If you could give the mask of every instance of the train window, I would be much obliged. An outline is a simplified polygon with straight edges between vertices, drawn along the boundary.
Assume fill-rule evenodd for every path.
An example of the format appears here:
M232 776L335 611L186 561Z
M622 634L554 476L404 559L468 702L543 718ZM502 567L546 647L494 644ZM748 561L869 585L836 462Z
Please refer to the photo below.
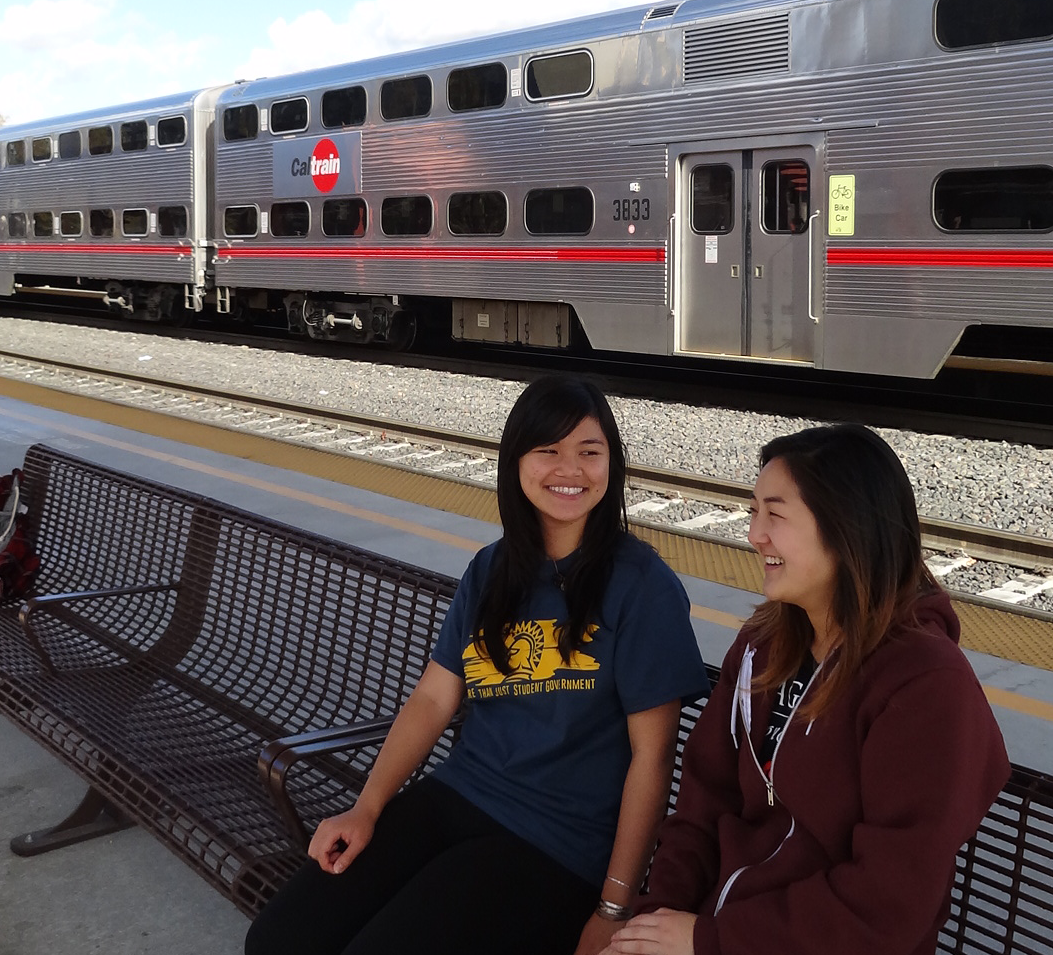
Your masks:
M92 236L99 237L111 237L114 235L115 223L115 218L113 210L107 209L93 209L89 211L89 231Z
M334 128L363 125L365 121L366 113L366 93L364 87L356 86L348 88L327 91L323 94L321 106L322 114L322 125L327 128Z
M322 231L327 236L363 236L367 226L367 209L365 201L359 198L341 198L324 201L322 213Z
M186 140L187 128L186 117L178 116L159 120L157 126L157 144L162 147L177 146L184 144Z
M491 63L479 66L452 70L448 76L447 87L447 99L450 110L456 112L500 107L506 101L508 84L507 71L502 63Z
M270 217L270 231L274 236L287 237L302 237L308 235L310 228L310 211L307 201L275 203L271 206Z
M306 130L308 126L308 102L306 98L300 97L293 99L275 102L271 106L271 132L277 134L298 132Z
M432 88L430 79L426 74L384 82L381 88L381 114L385 120L396 120L428 115L432 106Z
M59 220L61 236L80 236L83 230L83 217L81 212L65 212L60 214Z
M762 223L765 233L801 233L807 230L809 208L809 170L807 164L801 160L783 160L764 164L761 173Z
M161 236L172 237L186 237L188 230L188 216L187 209L182 206L161 206L158 210L158 232Z
M528 99L539 100L585 95L591 90L593 83L593 63L591 55L588 51L581 51L534 58L527 63L526 72L526 88Z
M259 209L255 206L234 206L224 209L224 229L226 237L254 237L258 232Z
M590 233L594 218L594 200L590 190L582 187L531 190L527 195L525 205L525 222L527 231L533 234L557 234L580 235Z
M123 211L122 218L122 232L124 236L146 236L148 233L148 227L149 217L146 209L130 209Z
M37 212L33 214L33 234L37 237L46 237L54 235L54 217L53 212Z
M948 50L1018 41L1053 38L1053 5L1047 0L1001 0L997 4L987 0L937 0L935 11L935 32L937 41Z
M411 196L390 197L383 200L381 212L381 228L385 235L394 236L426 236L432 229L433 214L431 200L426 195Z
M106 126L89 129L88 134L88 149L90 155L102 155L112 153L114 141L113 131L111 127Z
M502 235L506 230L508 218L508 207L506 198L502 192L478 192L451 194L448 205L448 221L450 232L455 235Z
M58 142L58 151L60 159L74 159L81 157L82 147L82 143L80 131L69 131L59 135Z
M6 165L11 166L24 165L26 160L26 155L25 142L22 140L8 142L6 145Z
M140 151L147 148L148 140L147 121L134 121L121 124L120 131L121 150L125 152Z
M1053 169L1047 166L1035 166L947 171L936 178L933 191L934 215L937 226L949 231L1047 231L1053 229Z
M52 157L52 140L48 137L32 140L32 157L34 162L44 162L49 161Z
M257 136L259 129L259 115L258 108L253 104L227 108L223 114L223 120L224 140L229 141L235 141L253 139Z
M10 238L27 238L27 216L23 213L11 213L8 222L8 230Z
M701 234L724 234L730 232L734 225L734 174L732 168L725 164L695 166L692 170L691 177L692 209L691 214L691 226L694 232Z

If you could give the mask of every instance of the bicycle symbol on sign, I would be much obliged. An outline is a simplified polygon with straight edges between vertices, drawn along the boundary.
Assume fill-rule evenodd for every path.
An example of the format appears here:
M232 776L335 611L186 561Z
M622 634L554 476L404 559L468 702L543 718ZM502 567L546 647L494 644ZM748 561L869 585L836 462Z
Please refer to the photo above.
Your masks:
M851 199L853 194L852 188L846 184L841 183L832 189L830 195L832 200L843 199Z

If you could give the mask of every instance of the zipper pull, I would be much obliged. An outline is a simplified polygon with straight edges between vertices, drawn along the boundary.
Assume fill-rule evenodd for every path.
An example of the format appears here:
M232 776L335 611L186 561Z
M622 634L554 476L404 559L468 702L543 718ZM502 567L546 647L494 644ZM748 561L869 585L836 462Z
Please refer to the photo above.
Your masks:
M774 807L774 790L772 782L769 779L765 780L767 792L768 803L769 807Z

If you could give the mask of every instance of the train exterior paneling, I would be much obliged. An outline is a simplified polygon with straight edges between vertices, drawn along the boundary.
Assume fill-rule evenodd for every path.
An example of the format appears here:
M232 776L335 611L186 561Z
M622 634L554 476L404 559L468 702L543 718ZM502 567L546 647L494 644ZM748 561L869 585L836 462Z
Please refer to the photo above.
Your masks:
M309 130L288 139L262 134L252 142L218 143L216 220L233 204L257 202L262 215L273 197L273 185L288 173L289 141L303 144L292 156L308 157L321 141L335 142L344 166L337 188L311 197L311 235L292 239L263 234L221 247L216 264L217 285L436 296L526 302L540 300L571 303L595 346L667 354L673 347L667 297L666 144L638 144L612 154L611 137L631 136L632 111L614 111L603 101L621 94L629 74L614 74L609 64L638 61L657 63L647 81L671 86L674 70L667 56L657 57L663 35L634 35L589 44L598 74L594 92L572 110L511 97L501 109L452 115L444 102L448 76L461 63L501 62L510 73L522 70L526 55L498 56L485 43L465 44L470 53L450 51L452 63L428 68L436 103L428 119L384 123L377 104L380 85L361 64L246 86L220 100L219 107L255 101L264 110L274 101L307 95L313 120ZM522 211L529 191L552 186L588 188L596 210L588 235L529 235ZM501 236L460 236L452 234L446 219L451 195L482 190L498 190L507 200L508 224ZM368 88L370 107L366 123L352 135L322 128L317 119L323 92L360 82ZM385 236L380 224L384 198L422 194L430 199L434 226L426 237ZM343 240L324 237L318 225L325 201L341 196L362 196L368 204L369 222L362 236ZM645 195L656 211L634 223L613 221L610 211L617 201ZM358 149L342 148L341 135L358 137Z
M971 325L1053 328L1053 12L1037 0L1008 0L995 17L981 0L689 0L609 14L209 91L216 112L207 143L195 143L194 223L215 241L214 276L198 268L223 311L240 301L284 309L296 330L331 338L353 326L368 340L370 319L383 341L400 309L445 303L454 337L565 347L570 309L596 349L781 363L831 370L922 377L934 375ZM464 75L491 65L501 78L500 97L478 108L452 110L447 91ZM589 64L589 86L547 97L530 88L533 63ZM415 77L432 96L430 109L384 118L383 91ZM497 227L465 228L451 210L467 196L505 208ZM350 118L322 121L325 97L361 86L366 104ZM1009 42L984 40L984 25L1019 15L1030 24ZM981 39L940 45L936 30L958 17ZM255 108L258 128L229 141L224 119ZM588 219L567 227L559 210L587 196ZM555 226L527 211L539 195L551 200ZM332 208L357 217L361 202L366 221L326 226ZM274 130L275 108L303 119ZM0 283L15 259L0 250ZM384 220L388 206L415 218Z
M361 82L370 101L347 189L311 199L313 221L327 196L362 195L371 210L367 232L356 240L327 240L318 229L293 241L263 235L235 243L217 262L217 283L242 286L569 302L594 347L782 361L832 369L920 376L934 375L970 323L1049 324L1053 271L1025 256L1015 268L1011 253L1049 249L1048 233L949 232L934 222L933 183L946 170L1006 164L1044 165L1050 153L1053 45L1034 42L952 52L940 49L933 34L933 4L927 0L836 0L826 3L683 3L670 16L646 19L652 8L627 11L614 32L611 17L431 51L244 86L221 101L267 104L297 95L309 98L313 123L297 138L306 156L328 134L316 121L323 91ZM443 97L450 71L465 65L500 61L513 77L535 56L587 48L596 65L589 95L541 103L513 94L500 109L453 115ZM216 217L231 203L255 201L264 212L280 174L273 151L280 138L263 135L252 143L219 144ZM578 185L591 190L596 218L588 236L529 236L522 207L530 189ZM510 218L504 235L467 240L450 234L443 214L452 193L491 188L505 193ZM381 80L416 73L430 76L436 105L425 118L384 122L376 104ZM427 194L436 224L427 236L408 240L384 236L377 219L384 197ZM788 229L766 222L765 169L800 173L808 194L803 216ZM727 221L693 226L697 177L727 168L733 207ZM848 175L854 178L850 235L833 222L831 190ZM648 219L627 223L619 214L625 203L647 199Z
M0 173L0 286L9 294L16 279L64 286L85 279L112 283L111 294L132 306L131 285L143 290L163 287L187 294L192 307L200 307L207 281L210 217L207 161L216 90L156 100L117 110L101 111L0 130L0 140L5 144L3 168ZM49 161L11 165L5 146L21 139L29 150L40 139L51 139L54 154ZM81 215L81 231L68 235L56 226L52 235L35 235L34 218L40 212L52 212L57 223L63 212ZM62 157L59 152L60 137L76 133L81 137L80 156ZM111 143L95 154L88 135L110 130ZM11 217L20 213L27 217L27 236L12 236ZM138 125L144 137L126 150L121 139L125 129L135 130ZM158 123L177 131L166 145Z

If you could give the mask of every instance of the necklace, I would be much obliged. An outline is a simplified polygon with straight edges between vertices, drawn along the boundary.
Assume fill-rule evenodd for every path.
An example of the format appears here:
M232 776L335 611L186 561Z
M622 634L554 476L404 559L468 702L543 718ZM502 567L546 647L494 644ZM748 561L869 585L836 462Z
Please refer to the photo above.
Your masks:
M565 592L566 576L561 572L555 559L550 558L552 561L554 569L553 582L561 592Z

